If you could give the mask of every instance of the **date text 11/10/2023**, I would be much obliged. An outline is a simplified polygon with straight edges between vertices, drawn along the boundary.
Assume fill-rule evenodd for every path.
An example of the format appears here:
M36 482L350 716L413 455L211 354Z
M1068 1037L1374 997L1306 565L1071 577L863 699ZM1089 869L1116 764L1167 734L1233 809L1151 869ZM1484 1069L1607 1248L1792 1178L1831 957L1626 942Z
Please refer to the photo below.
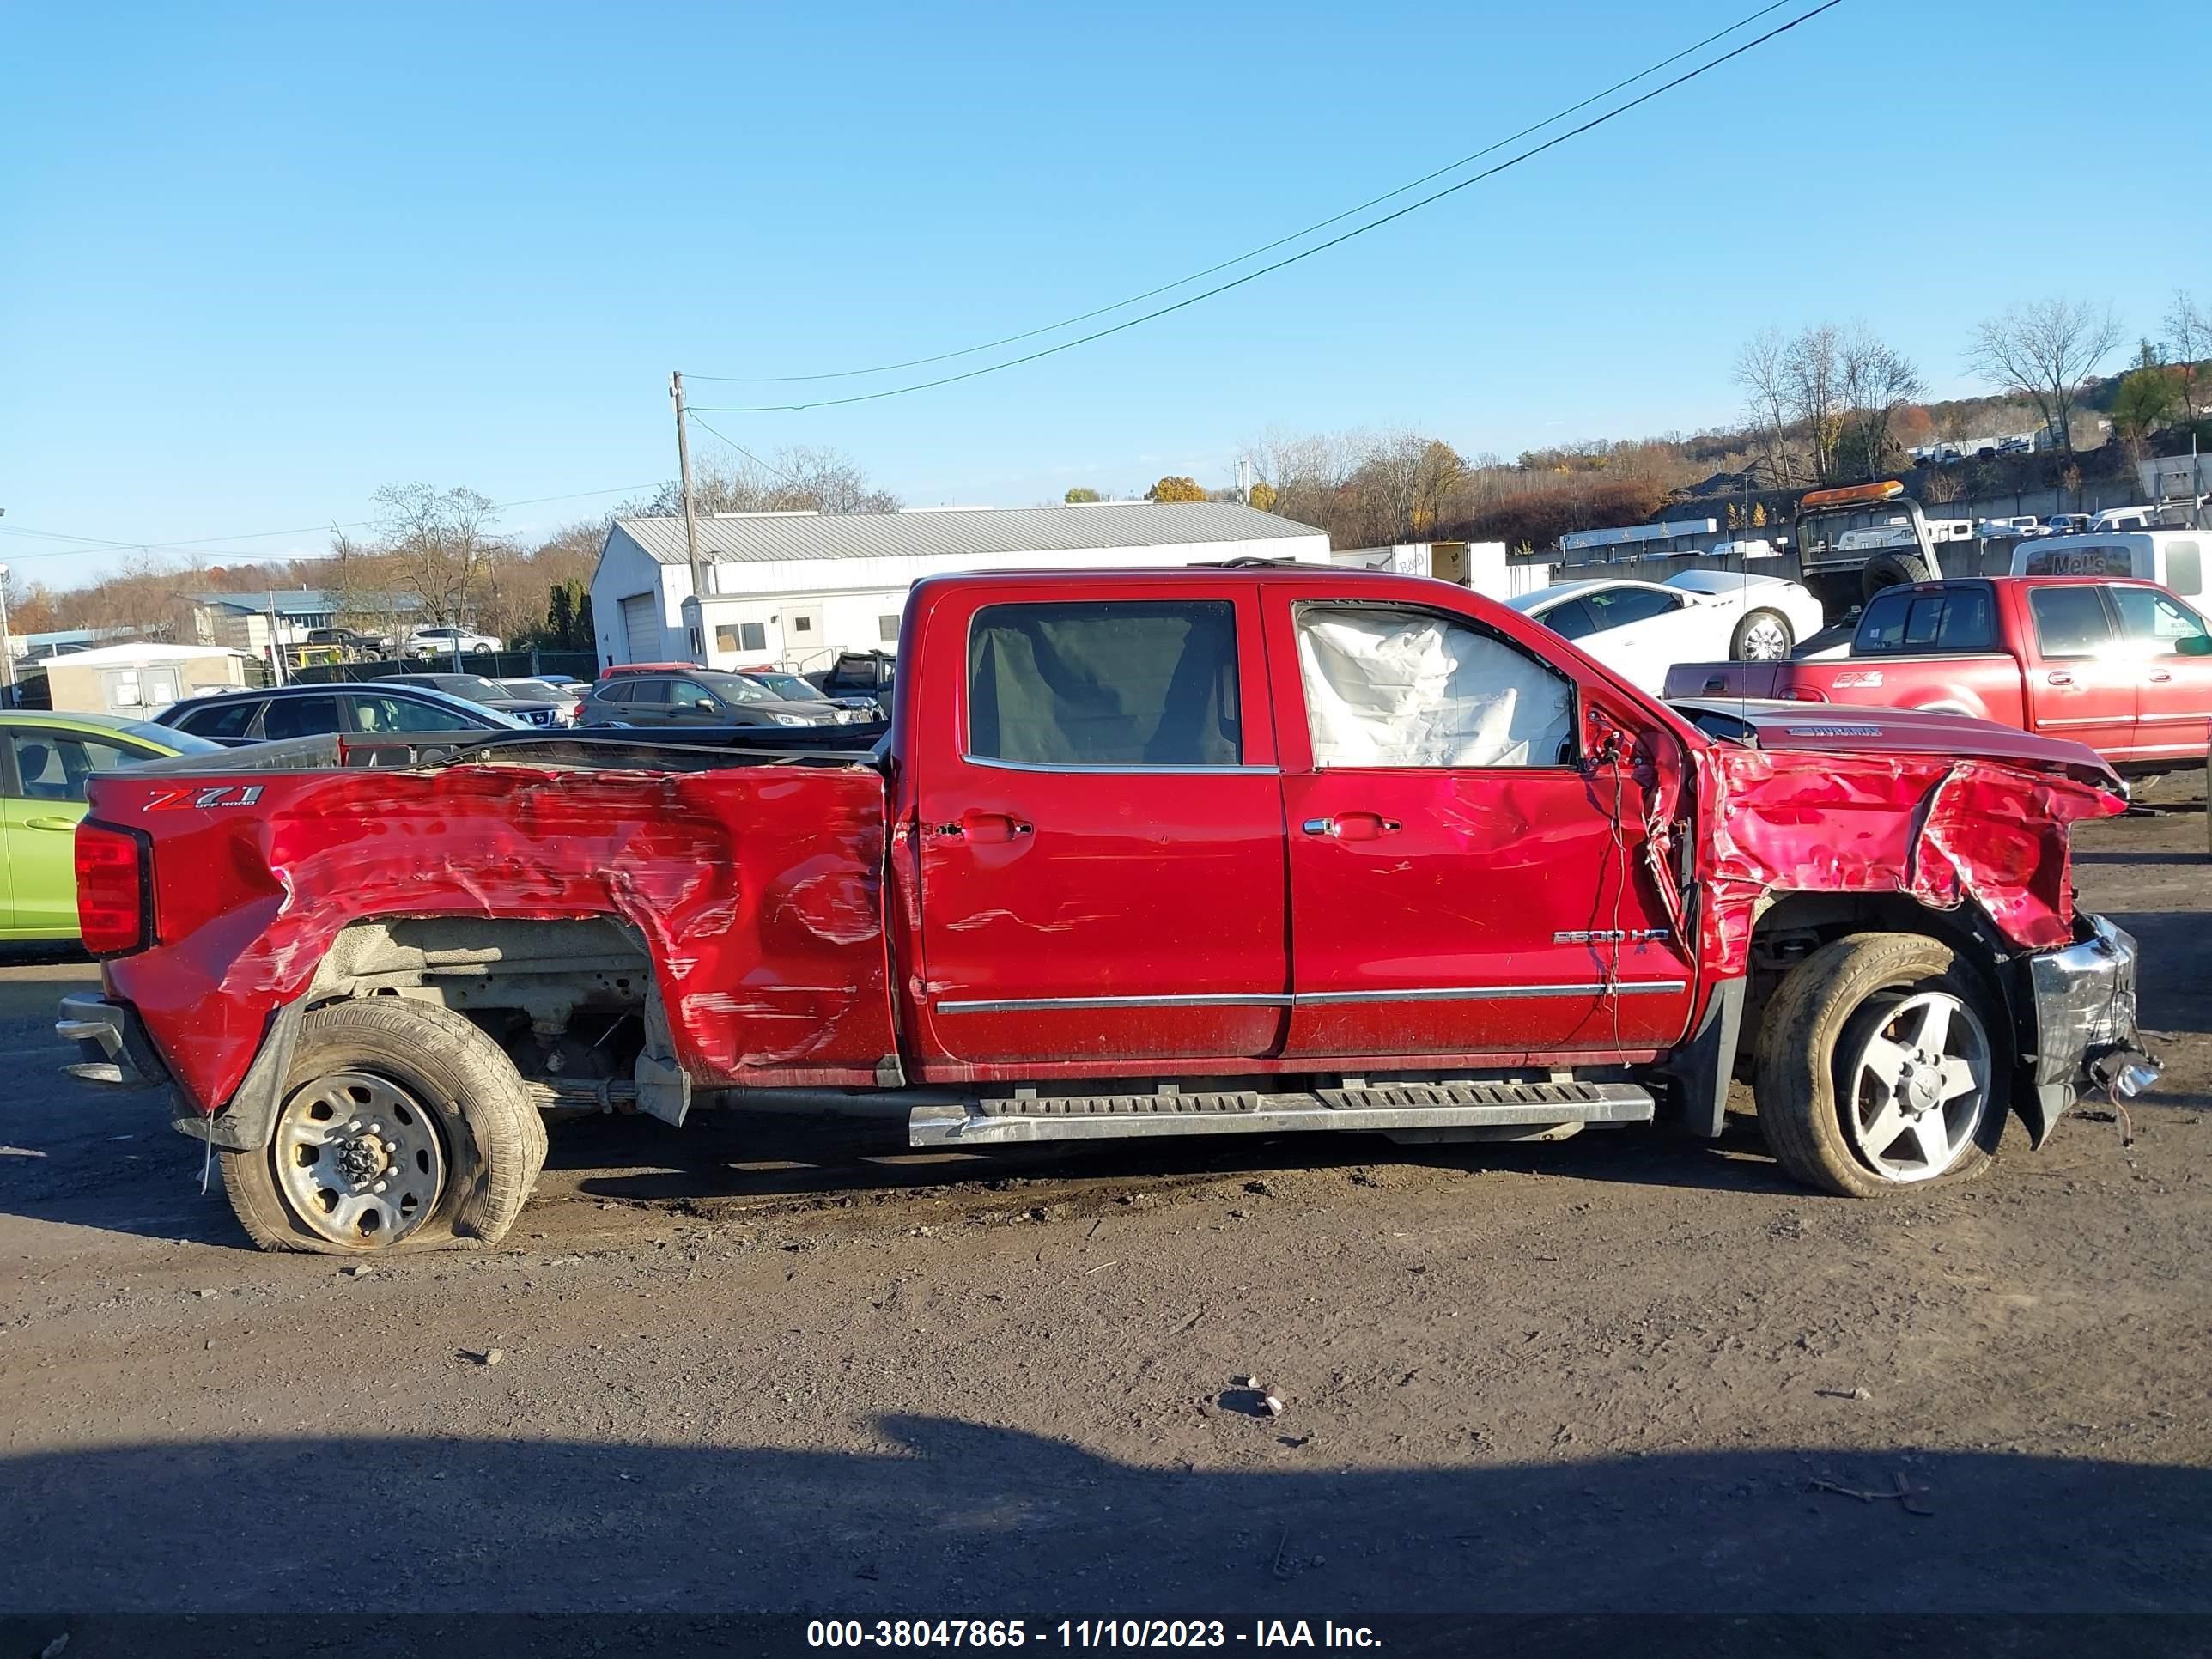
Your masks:
M897 1619L810 1620L806 1628L806 1645L814 1649L861 1648L920 1650L1013 1649L1032 1645L1079 1649L1220 1649L1237 1645L1259 1649L1308 1648L1370 1649L1382 1645L1379 1635L1369 1626L1301 1620L1263 1620L1241 1628L1221 1620L1122 1619L1058 1620L901 1618Z

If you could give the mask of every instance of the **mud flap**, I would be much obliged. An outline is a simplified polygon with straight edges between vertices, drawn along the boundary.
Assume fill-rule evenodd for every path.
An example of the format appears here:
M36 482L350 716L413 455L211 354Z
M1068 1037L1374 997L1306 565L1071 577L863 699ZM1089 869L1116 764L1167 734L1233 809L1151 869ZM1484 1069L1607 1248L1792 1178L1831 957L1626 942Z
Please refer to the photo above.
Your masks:
M1746 981L1739 978L1717 982L1694 1033L1675 1050L1661 1070L1673 1083L1672 1093L1680 1113L1681 1126L1689 1133L1710 1139L1719 1137L1724 1129L1727 1096L1735 1069L1745 1000Z

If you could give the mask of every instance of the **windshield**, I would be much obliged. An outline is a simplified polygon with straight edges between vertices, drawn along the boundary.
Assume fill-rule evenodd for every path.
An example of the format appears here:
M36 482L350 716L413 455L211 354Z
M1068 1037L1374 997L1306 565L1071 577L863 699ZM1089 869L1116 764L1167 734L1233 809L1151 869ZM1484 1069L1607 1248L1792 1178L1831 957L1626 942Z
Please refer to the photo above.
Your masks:
M693 677L717 696L732 702L759 702L781 700L779 695L751 678L740 675L723 673L702 673Z
M494 681L478 676L451 674L439 676L427 682L437 688L465 697L480 700L487 697L497 700L510 700L514 695Z
M756 681L768 689L777 697L788 701L828 700L824 693L798 675L775 672L759 672L747 674L744 678Z

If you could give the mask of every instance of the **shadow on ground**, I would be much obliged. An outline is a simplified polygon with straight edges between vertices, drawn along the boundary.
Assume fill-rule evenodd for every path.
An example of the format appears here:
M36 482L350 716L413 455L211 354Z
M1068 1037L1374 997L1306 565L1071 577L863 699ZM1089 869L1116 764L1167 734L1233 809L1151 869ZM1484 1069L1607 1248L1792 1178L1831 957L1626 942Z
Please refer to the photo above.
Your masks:
M0 1608L8 1612L802 1611L1058 1617L1141 1611L1180 1614L1488 1611L2212 1612L2212 1472L2002 1455L1775 1450L1478 1468L1366 1472L1315 1468L1325 1451L1284 1452L1276 1468L1235 1473L1164 1471L1103 1461L1072 1444L965 1421L908 1416L880 1422L880 1454L520 1441L332 1438L127 1447L0 1462ZM1226 1434L1271 1440L1267 1424L1222 1418Z

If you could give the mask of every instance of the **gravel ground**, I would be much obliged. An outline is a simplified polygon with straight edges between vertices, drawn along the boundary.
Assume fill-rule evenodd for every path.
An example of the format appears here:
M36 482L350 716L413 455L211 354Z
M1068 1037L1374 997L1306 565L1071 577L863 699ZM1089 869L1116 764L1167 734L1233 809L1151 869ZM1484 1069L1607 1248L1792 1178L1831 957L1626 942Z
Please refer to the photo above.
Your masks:
M717 1115L678 1134L644 1121L596 1121L556 1131L552 1170L506 1251L405 1258L353 1277L329 1261L248 1252L188 1144L145 1103L58 1080L47 1026L60 991L96 975L68 953L15 951L0 974L0 1613L775 1609L868 1616L1447 1611L2212 1612L2212 1327L2201 1267L2212 1243L2212 1036L2204 819L2185 813L2090 826L2080 836L2083 896L2139 935L2149 959L2143 1017L2170 1068L2131 1126L2080 1110L2040 1155L2014 1133L1996 1170L1973 1186L1872 1206L1808 1195L1778 1176L1747 1116L1716 1146L1628 1128L1536 1148L1396 1148L1368 1140L921 1157L878 1121Z

